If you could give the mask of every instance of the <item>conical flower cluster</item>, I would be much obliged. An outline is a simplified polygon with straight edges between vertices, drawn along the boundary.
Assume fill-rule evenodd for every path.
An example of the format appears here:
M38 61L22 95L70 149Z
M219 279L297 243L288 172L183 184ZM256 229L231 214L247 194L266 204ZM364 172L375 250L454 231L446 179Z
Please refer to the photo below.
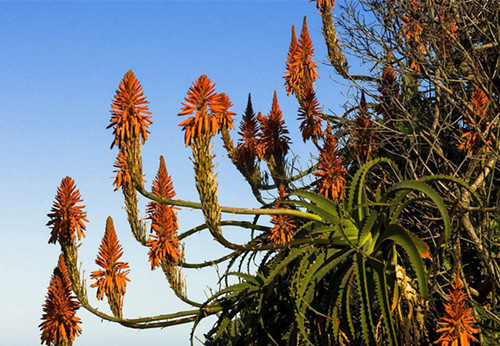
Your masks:
M273 226L270 231L268 238L269 243L276 245L282 244L288 242L292 239L295 232L296 226L294 222L293 218L287 215L272 215L271 224L272 222ZM280 185L279 190L279 197L276 201L275 208L280 208L289 209L288 205L279 203L279 202L285 198L286 193L283 185Z
M132 71L130 69L125 75L118 88L112 104L110 124L106 128L113 128L113 132L115 138L111 146L117 145L121 150L123 142L130 138L141 138L143 145L149 132L147 129L152 122L149 110L147 104L149 103L143 93L142 87Z
M51 219L47 224L51 229L51 236L48 243L65 242L73 242L75 238L75 230L79 241L85 235L83 231L87 229L84 222L88 222L86 214L82 209L86 206L76 204L83 201L73 179L69 177L65 177L58 188L54 203L50 213L47 216Z
M299 100L302 99L305 89L312 86L313 82L319 77L317 71L317 64L312 59L314 53L314 49L308 31L306 17L304 17L301 34L297 43L296 39L294 27L292 27L292 38L288 54L288 59L286 63L286 71L284 76L286 89L289 96L292 93L296 94Z
M62 255L60 255L57 267L54 269L43 309L42 322L39 326L41 330L41 342L47 345L71 345L76 336L80 334L82 330L79 325L81 322L80 318L76 317L76 312L80 307L79 303L73 295L70 282L65 264Z
M177 263L183 257L180 248L180 243L177 237L177 231L178 227L176 214L174 207L153 201L148 204L147 209L148 216L152 223L151 228L152 233L151 238L146 244L150 247L149 254L149 259L152 270L164 263ZM171 199L176 196L171 179L167 172L163 156L161 156L159 169L155 179L153 182L152 193L164 199Z
M478 133L478 130L484 133L491 122L484 121L488 115L489 100L486 94L480 86L476 85L472 93L469 107L472 109L472 112L468 111L463 120L464 124L471 128L470 130L465 132L461 137L466 140L460 144L459 149L468 151L471 156L483 141ZM492 139L488 136L486 139L486 144L483 148L484 153L489 151L488 145L492 145Z
M320 152L318 163L317 171L313 173L318 178L314 183L317 187L319 193L324 196L335 201L343 198L345 178L343 176L347 171L342 166L342 160L337 147L337 143L335 138L331 131L330 127L328 126L324 142L324 145Z
M232 105L227 95L215 93L215 85L206 75L202 75L192 85L189 89L179 116L188 115L194 115L179 123L185 133L185 143L188 147L194 138L207 134L214 136L218 129L225 127L230 128L235 128L232 124L234 113L228 110Z
M269 160L273 156L275 156L283 158L287 153L289 149L290 137L286 136L289 132L284 123L282 116L282 112L279 106L276 92L275 90L270 113L266 116L257 115L257 118L260 125L261 132L260 137L260 143L261 155L265 160Z
M354 144L354 148L355 152L360 159L364 162L370 160L373 156L376 151L376 146L375 142L376 136L374 132L372 123L368 109L365 97L363 92L360 102L359 107L359 111L358 115L355 120L355 126L353 132Z
M105 294L114 316L121 317L121 313L123 304L123 298L126 291L127 281L130 281L127 276L130 272L128 263L119 260L123 254L123 250L117 238L112 218L108 217L106 224L105 234L104 234L95 263L104 269L91 272L91 278L97 281L90 286L97 287L97 299L102 300Z
M301 100L301 104L298 113L298 120L302 120L302 121L299 127L301 131L304 142L311 139L316 143L318 139L323 137L323 131L321 127L322 123L322 117L321 119L322 112L320 108L319 103L316 97L314 90L310 84L305 90L303 99Z
M253 164L258 155L258 151L259 143L258 136L260 129L260 127L253 109L250 95L249 94L247 106L240 125L240 130L238 133L240 136L239 142L236 149L237 162L242 163L247 163L251 165Z
M380 94L377 98L379 102L375 109L377 113L383 116L384 120L388 120L396 118L397 107L397 103L399 98L399 86L397 80L397 76L395 71L391 64L392 62L392 54L389 52L386 57L386 60L382 72L378 88Z
M322 8L334 10L335 0L309 0L312 1L316 1L316 7L319 9L324 9Z
M457 345L466 346L470 345L470 341L479 341L472 335L479 332L479 330L473 327L476 322L474 317L472 315L472 308L466 308L465 305L466 295L463 291L463 285L458 275L457 275L451 289L449 291L445 308L445 315L438 324L441 328L436 331L443 334L441 336L435 343L439 343L443 346L452 346Z

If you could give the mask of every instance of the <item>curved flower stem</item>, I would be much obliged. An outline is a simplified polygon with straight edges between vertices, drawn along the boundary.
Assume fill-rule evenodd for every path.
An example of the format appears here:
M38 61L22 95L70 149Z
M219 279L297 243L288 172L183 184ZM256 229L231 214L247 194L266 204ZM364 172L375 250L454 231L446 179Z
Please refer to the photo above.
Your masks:
M197 269L205 267L214 265L215 264L221 263L231 258L232 258L240 253L239 251L235 251L231 253L220 258L213 260L195 264L187 263L179 263L179 265L183 268Z
M297 180L313 172L317 169L317 163L306 170L303 171L294 176L289 179L289 182L292 182ZM277 188L276 184L271 184L273 185L261 185L259 188L263 190L269 190Z
M268 231L270 228L265 226L257 225L247 221L246 221L225 220L227 221L221 221L221 226L237 226L245 228L255 229L264 231ZM208 227L206 223L204 223L189 230L179 235L177 239L181 240L191 235L204 229L207 229Z
M288 209L261 209L247 208L225 207L221 206L220 208L222 212L233 214L252 215L287 215L301 218L313 221L323 222L323 219L316 215L296 210ZM160 203L197 209L202 209L201 203L174 199L163 199L145 190L144 187L136 182L136 187L139 193L140 193L145 197Z

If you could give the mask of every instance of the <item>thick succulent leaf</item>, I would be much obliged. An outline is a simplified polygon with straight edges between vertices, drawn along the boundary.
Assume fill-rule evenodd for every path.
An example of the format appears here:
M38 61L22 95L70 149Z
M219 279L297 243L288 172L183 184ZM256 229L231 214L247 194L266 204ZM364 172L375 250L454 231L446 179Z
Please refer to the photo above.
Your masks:
M410 191L417 191L422 193L432 200L440 212L443 219L444 227L444 231L445 241L449 240L450 236L450 224L451 224L449 215L445 205L442 199L439 195L434 189L427 185L421 182L413 181L406 181L395 184L386 192L382 200L386 202L389 197L402 190L408 190L407 193Z
M355 269L357 280L357 287L360 303L360 312L362 332L365 344L370 345L376 345L375 339L373 323L372 316L372 312L369 295L368 289L367 274L367 270L366 266L365 259L362 255L356 253L355 264Z
M385 163L391 166L398 175L399 178L401 176L399 170L396 165L393 161L387 158L379 158L368 162L357 171L352 181L351 185L349 189L349 194L347 210L352 215L356 222L361 223L368 214L368 207L357 207L366 203L366 194L365 181L367 173L375 166L381 163Z
M376 270L373 271L374 276L374 280L376 285L377 296L381 307L385 328L387 333L389 337L389 345L398 345L396 334L391 312L389 296L387 290L388 288L385 271L385 267L383 264L376 262L378 263L372 263L372 267Z
M416 273L420 294L424 297L426 297L428 293L427 284L427 276L424 264L421 256L417 247L417 243L414 237L410 236L409 232L407 231L401 226L397 224L390 224L378 240L377 249L386 241L392 241L404 249L408 256L411 264Z

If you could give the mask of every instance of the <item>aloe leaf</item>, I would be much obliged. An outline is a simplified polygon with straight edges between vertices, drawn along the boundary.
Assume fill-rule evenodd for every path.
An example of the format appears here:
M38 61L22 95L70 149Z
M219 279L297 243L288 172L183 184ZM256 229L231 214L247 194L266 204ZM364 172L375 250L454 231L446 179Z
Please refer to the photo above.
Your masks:
M424 264L418 249L415 239L401 226L397 224L390 224L378 240L377 248L380 248L383 242L391 240L404 249L408 256L411 264L416 273L420 294L424 297L428 296L427 281L427 276Z

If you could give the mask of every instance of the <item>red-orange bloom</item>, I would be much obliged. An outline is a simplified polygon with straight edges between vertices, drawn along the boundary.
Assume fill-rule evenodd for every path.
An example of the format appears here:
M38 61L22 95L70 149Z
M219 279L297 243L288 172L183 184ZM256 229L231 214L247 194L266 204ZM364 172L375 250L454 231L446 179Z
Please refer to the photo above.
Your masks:
M114 172L116 173L115 182L114 180L113 184L115 187L115 191L119 189L120 189L121 185L128 182L131 182L131 177L128 171L125 166L125 159L123 154L122 151L120 151L114 164L114 167L117 168Z
M345 179L343 176L347 171L342 168L342 160L339 153L336 140L331 131L330 127L328 126L324 142L324 146L320 151L317 170L313 174L319 178L314 183L317 187L320 194L330 199L337 201L343 197Z
M443 334L435 343L439 343L443 346L456 345L466 346L470 345L469 340L474 341L479 341L472 335L479 332L479 330L473 327L476 322L474 317L472 315L472 308L466 308L465 305L466 295L463 291L463 285L458 275L457 275L451 289L449 291L445 308L445 315L438 324L442 327L436 331Z
M149 110L147 104L149 103L143 93L142 87L132 71L130 69L125 75L118 88L112 104L110 124L106 128L113 127L113 132L115 138L111 146L117 145L121 149L122 142L130 138L141 138L143 145L147 137L148 132L147 128L152 122Z
M161 265L162 262L169 263L177 263L183 256L180 250L180 243L177 237L177 230L178 228L177 219L174 207L156 202L152 201L147 205L147 212L152 223L151 228L152 233L151 238L147 244L150 248L148 255L152 270ZM166 169L164 158L161 155L159 169L155 179L153 182L152 193L165 199L172 199L175 195L171 179Z
M383 69L379 84L378 91L382 94L377 98L380 102L375 109L378 114L382 115L385 120L390 120L388 119L394 118L394 113L396 109L396 101L399 97L399 87L397 81L397 76L391 64L392 60L392 54L389 52L386 57L386 63Z
M268 238L269 243L275 245L282 244L288 242L292 239L295 232L296 226L294 222L293 218L287 215L272 215L271 223L274 225L271 229ZM278 192L280 193L275 205L277 208L289 209L289 205L278 203L285 198L286 193L283 184L280 184Z
M320 107L313 88L310 83L309 86L305 89L304 93L304 97L301 102L301 105L298 112L298 120L302 120L302 121L299 127L301 131L304 142L311 138L315 142L323 136L323 132L321 128L322 122L321 114L322 114Z
M214 135L219 128L219 114L224 113L227 109L220 102L220 97L215 91L215 85L206 75L202 75L192 85L189 89L181 110L178 116L187 115L195 115L186 119L179 124L185 132L185 142L186 146L190 145L192 139L203 134L209 134Z
M221 111L216 115L218 119L219 126L220 130L222 128L235 129L233 124L234 120L233 116L237 114L229 110L233 105L228 96L224 93L220 93L218 102L221 109Z
M327 10L329 7L332 11L334 9L335 1L336 0L309 0L312 1L316 1L317 3L316 5L318 9L322 9L324 6Z
M249 161L253 162L258 154L258 148L259 144L258 135L260 128L252 106L251 95L249 94L247 106L242 118L240 125L240 130L238 133L240 136L239 143L236 149L238 162Z
M354 147L355 151L362 161L366 161L371 159L373 155L377 150L375 142L376 136L373 129L372 123L368 109L365 97L363 92L360 102L359 107L359 113L355 120L355 126L353 131L354 143Z
M76 311L80 308L79 303L73 295L71 285L64 262L62 255L60 255L57 267L54 269L43 309L42 322L39 326L41 330L41 342L47 345L52 345L71 344L75 337L81 333L82 329L77 325L81 323L80 318L76 317Z
M286 64L287 70L284 76L285 80L285 84L288 95L291 93L302 94L305 88L319 77L316 70L317 66L313 60L314 50L308 31L306 17L304 17L301 34L298 42L296 42L294 27L292 30L292 39L288 55L288 59Z
M47 216L51 219L47 224L51 229L51 236L48 243L56 243L59 239L59 242L64 241L73 241L75 236L74 233L76 231L79 241L82 237L86 237L83 231L87 229L83 221L88 222L86 214L83 210L84 206L79 206L75 204L83 201L78 190L72 178L65 176L57 190L56 199L53 204L51 211Z
M489 100L482 88L476 85L471 97L471 101L469 105L473 112L468 111L463 120L465 124L471 128L473 128L466 132L461 136L466 140L458 146L460 150L467 150L471 156L476 148L478 148L482 140L477 131L478 130L484 133L491 122L484 121L488 115ZM492 144L492 140L489 136L486 139L486 144L483 148L483 152L488 152L490 148L487 146Z
M121 315L121 309L123 302L123 297L126 291L127 281L130 281L127 276L130 272L128 262L119 261L123 254L122 246L119 243L114 227L112 217L107 217L105 233L103 237L95 263L104 269L91 272L91 278L97 281L90 286L97 287L97 299L102 300L105 294L111 307L117 308L117 311L113 311L116 315Z
M274 91L273 101L270 113L266 116L257 115L257 118L259 122L261 130L260 139L260 147L262 156L267 160L272 156L275 155L284 157L287 153L289 149L290 138L287 135L289 132L286 127L282 118L282 111L281 111L278 103L276 91Z
M286 71L283 77L285 80L285 85L288 97L292 93L299 87L297 78L294 76L295 72L293 69L295 56L298 44L295 31L295 27L296 26L292 25L292 34L286 64Z

